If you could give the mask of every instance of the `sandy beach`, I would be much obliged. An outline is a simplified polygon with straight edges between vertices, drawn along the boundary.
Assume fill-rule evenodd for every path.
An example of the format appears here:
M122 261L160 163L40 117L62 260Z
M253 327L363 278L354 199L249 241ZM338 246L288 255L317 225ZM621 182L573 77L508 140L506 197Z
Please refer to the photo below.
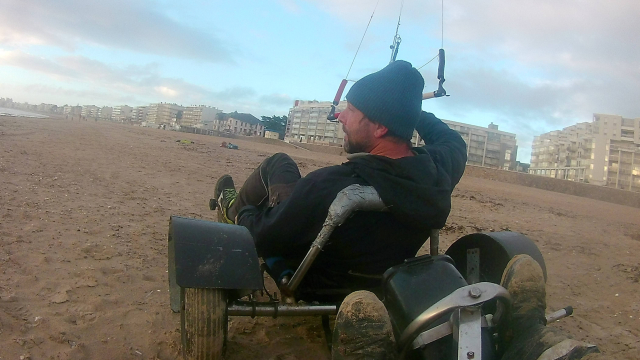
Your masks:
M225 173L232 174L238 186L265 157L277 152L287 152L299 163L303 175L316 169L345 161L344 157L298 149L285 145L272 145L237 139L239 151L219 147L227 139L102 122L0 117L0 359L180 359L180 316L170 311L167 275L167 233L169 216L176 215L213 220L216 214L207 208L216 178ZM465 176L454 193L453 209L441 238L443 249L464 234L481 231L511 230L523 233L535 241L544 254L548 271L548 313L571 304L575 309L574 315L551 325L563 328L576 338L597 344L607 359L640 359L640 209L510 184ZM319 318L231 318L227 359L330 359Z

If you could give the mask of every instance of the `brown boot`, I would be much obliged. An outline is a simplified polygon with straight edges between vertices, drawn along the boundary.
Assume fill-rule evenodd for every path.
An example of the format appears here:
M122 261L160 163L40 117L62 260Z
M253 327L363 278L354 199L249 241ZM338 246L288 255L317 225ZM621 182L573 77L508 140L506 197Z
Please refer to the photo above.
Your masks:
M528 255L517 255L508 263L501 280L501 285L508 290L512 298L512 309L498 327L499 339L499 351L504 352L501 359L506 360L514 359L527 360L559 360L580 359L584 356L598 351L596 346L574 340L560 330L552 327L547 327L545 318L546 300L545 282L542 270L537 262Z
M396 357L394 338L389 317L385 307L375 294L367 291L356 291L345 298L341 305L336 318L332 342L332 360L352 360L356 359L391 360Z

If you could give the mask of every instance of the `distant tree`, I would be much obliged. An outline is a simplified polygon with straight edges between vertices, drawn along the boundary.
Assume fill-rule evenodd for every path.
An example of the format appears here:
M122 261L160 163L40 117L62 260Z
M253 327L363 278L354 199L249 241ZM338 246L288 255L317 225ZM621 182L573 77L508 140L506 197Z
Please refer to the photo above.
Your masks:
M265 129L276 132L280 133L281 135L284 134L287 122L287 116L278 116L274 115L269 117L265 116L261 116L261 122Z

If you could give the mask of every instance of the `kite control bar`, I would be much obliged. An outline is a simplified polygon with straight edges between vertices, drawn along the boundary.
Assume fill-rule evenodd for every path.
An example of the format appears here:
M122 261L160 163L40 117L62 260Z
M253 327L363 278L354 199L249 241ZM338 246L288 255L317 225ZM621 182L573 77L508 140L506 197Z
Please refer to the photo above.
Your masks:
M445 96L447 96L446 91L443 87L443 83L445 82L444 72L445 66L445 53L444 49L439 49L438 57L439 61L437 79L439 80L438 89L432 92L424 93L422 97L423 100ZM347 83L347 79L343 79L340 85L332 103L330 111L327 117L328 121L336 121L340 113L336 113L336 106L338 106L341 99Z
M446 91L443 87L443 83L445 82L444 72L445 64L445 53L444 49L439 49L438 57L439 57L438 73L437 77L439 81L438 89L435 91L423 94L423 100L427 99L440 97L447 96Z
M329 113L327 117L327 119L331 121L335 121L338 117L340 113L335 112L336 108L339 104L341 98L347 83L347 79L343 79L340 85L332 103L330 112Z

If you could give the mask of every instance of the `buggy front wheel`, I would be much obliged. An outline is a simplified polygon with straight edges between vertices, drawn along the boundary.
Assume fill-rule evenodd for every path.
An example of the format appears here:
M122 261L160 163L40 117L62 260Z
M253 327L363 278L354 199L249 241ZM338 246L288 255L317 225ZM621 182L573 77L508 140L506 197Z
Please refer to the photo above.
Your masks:
M191 360L217 360L222 359L226 344L228 320L227 309L227 291L223 289L197 288L181 288L181 335L183 358Z

